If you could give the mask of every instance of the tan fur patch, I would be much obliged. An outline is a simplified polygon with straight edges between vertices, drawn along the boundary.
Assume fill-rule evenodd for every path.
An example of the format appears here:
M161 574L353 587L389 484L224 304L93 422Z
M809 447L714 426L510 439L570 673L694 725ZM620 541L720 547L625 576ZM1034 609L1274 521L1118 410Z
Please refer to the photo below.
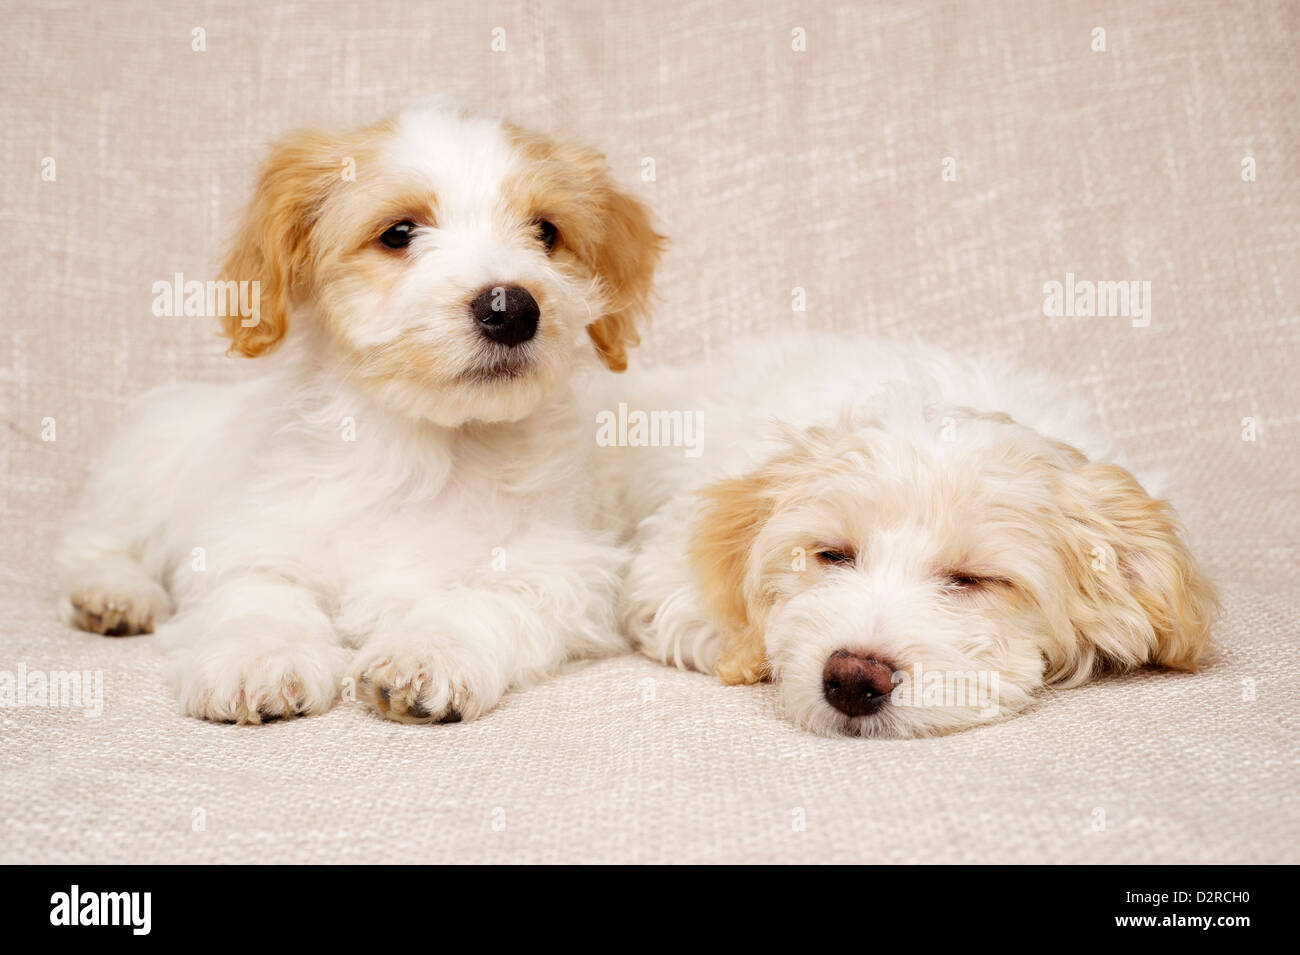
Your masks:
M296 297L311 284L312 248L311 233L325 201L337 184L341 184L345 158L361 164L372 154L380 137L392 129L392 121L385 121L341 137L313 130L301 130L288 134L275 145L263 167L254 197L244 213L220 275L224 281L256 281L259 288L260 308L254 324L245 326L239 314L223 318L223 332L231 341L230 352L251 357L271 351L287 333L289 311Z
M523 224L539 218L552 222L560 235L554 253L559 258L572 255L600 280L604 301L603 313L588 326L588 332L602 361L614 371L626 370L628 349L640 343L636 326L648 309L653 275L666 240L654 230L649 212L642 202L616 187L603 156L591 148L562 142L506 124L507 134L525 161L520 173L505 185L504 193Z
M1088 645L1097 645L1103 665L1123 669L1147 663L1194 671L1205 648L1218 605L1213 586L1200 571L1187 546L1178 519L1168 502L1149 496L1129 471L1115 464L1088 462L1079 465L1060 485L1061 506L1073 526L1064 529L1075 542L1067 564L1072 581L1085 606L1075 609L1076 624Z
M768 609L761 595L747 591L750 555L756 538L783 496L793 489L805 487L843 466L832 453L833 429L816 426L788 436L793 446L750 474L715 482L701 492L702 506L692 529L688 552L695 579L717 624L728 636L714 670L727 683L754 683L771 676L765 654L764 619ZM802 576L811 577L817 570L810 565Z
M724 647L715 665L715 673L726 683L754 683L764 678L766 666L761 617L751 609L745 590L749 554L755 538L772 505L765 475L756 474L717 482L704 490L702 508L693 528L688 553L696 583L713 614L716 625L727 633Z

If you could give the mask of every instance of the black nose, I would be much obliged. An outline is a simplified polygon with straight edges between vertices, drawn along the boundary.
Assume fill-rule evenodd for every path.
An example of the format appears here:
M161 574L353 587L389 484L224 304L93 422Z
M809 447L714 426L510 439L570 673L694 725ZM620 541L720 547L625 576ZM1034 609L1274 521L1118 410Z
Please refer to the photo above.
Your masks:
M876 712L885 704L893 688L893 668L890 664L868 656L846 650L838 650L829 657L823 671L823 693L828 703L848 716L862 716Z
M532 338L536 333L540 311L538 304L531 294L523 287L513 286L492 286L483 290L470 301L470 309L482 333L491 340L510 346L516 346Z

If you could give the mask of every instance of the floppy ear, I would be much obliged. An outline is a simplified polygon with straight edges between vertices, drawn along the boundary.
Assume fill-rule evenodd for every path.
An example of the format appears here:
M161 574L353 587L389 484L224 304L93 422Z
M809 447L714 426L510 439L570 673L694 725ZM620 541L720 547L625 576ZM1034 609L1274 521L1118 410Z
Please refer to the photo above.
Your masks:
M588 332L602 361L613 371L620 372L627 368L627 350L639 344L637 325L647 311L654 272L666 240L654 230L648 210L639 200L618 190L604 173L600 199L603 235L596 249L593 266L609 294L609 303L603 316L588 326Z
M1181 525L1168 502L1150 497L1128 471L1116 465L1086 461L1078 452L1076 466L1062 475L1058 494L1065 519L1066 561L1073 585L1065 606L1078 643L1068 658L1049 662L1059 677L1076 683L1088 678L1097 663L1121 670L1151 663L1183 670L1194 670L1209 638L1209 629L1219 607L1213 587L1197 566L1183 538Z
M773 507L767 478L760 473L715 482L701 491L702 502L693 526L688 551L694 581L713 617L715 625L725 633L725 644L713 670L725 684L756 683L767 675L762 621L753 619L745 591L748 561L754 541Z
M780 502L821 471L835 468L837 441L853 428L847 416L833 427L782 428L787 448L750 473L712 483L700 491L700 505L692 525L688 554L693 578L717 626L727 638L713 671L727 684L754 683L769 677L764 630L765 597L751 591L751 557L755 543Z
M654 230L649 212L643 203L617 186L602 153L588 147L541 135L507 122L506 129L516 147L528 161L520 186L559 226L561 246L582 261L599 281L603 302L602 313L586 327L600 358L612 371L625 371L628 349L639 343L636 325L648 308L653 275L666 240Z
M263 166L256 192L243 214L221 273L221 280L256 282L258 308L248 320L237 314L223 317L223 332L231 341L229 352L252 357L271 351L284 337L288 328L288 314L296 295L310 281L310 234L322 205L332 186L341 179L337 140L317 131L296 131L277 143Z

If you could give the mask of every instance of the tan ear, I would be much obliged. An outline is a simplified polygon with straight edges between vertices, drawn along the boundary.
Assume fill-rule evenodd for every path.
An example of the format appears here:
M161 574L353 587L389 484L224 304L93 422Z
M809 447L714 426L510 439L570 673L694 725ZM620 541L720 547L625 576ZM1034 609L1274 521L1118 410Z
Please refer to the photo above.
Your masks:
M782 500L787 499L791 488L802 487L835 466L837 441L852 427L847 417L836 426L782 429L789 446L758 468L742 476L716 481L700 491L701 503L692 525L688 553L693 578L717 627L724 632L727 640L713 669L725 683L754 683L771 676L766 656L765 629L766 598L750 591L750 560L756 540Z
M762 621L753 618L745 590L748 560L756 537L772 508L767 479L762 473L719 481L703 489L701 506L693 526L688 552L694 580L717 626L726 634L726 641L714 669L724 683L755 683L767 676Z
M231 341L230 352L251 357L270 351L282 340L288 329L288 316L295 296L310 280L310 233L330 188L340 180L341 158L337 139L316 131L297 131L278 141L264 165L254 197L243 214L221 273L221 281L256 282L258 310L247 322L238 314L223 317L223 332Z
M1184 540L1181 525L1169 503L1149 496L1130 472L1116 465L1086 461L1078 454L1079 465L1063 476L1060 492L1070 540L1067 560L1075 587L1067 608L1081 645L1074 660L1056 662L1065 679L1085 679L1097 663L1121 670L1149 664L1194 670L1208 642L1210 627L1219 607L1213 587L1199 569Z
M602 361L613 371L620 372L627 368L627 350L640 343L636 324L642 320L648 308L654 272L666 240L654 230L648 210L639 200L618 190L606 179L600 206L604 231L596 252L594 266L611 299L604 316L588 326L588 332Z
M603 313L588 325L588 332L602 361L613 371L626 370L627 350L639 343L637 324L648 308L654 272L667 240L654 230L650 213L641 201L617 187L604 156L589 147L544 136L507 122L506 129L516 147L530 161L516 188L557 220L561 245L585 264L599 280L604 301Z

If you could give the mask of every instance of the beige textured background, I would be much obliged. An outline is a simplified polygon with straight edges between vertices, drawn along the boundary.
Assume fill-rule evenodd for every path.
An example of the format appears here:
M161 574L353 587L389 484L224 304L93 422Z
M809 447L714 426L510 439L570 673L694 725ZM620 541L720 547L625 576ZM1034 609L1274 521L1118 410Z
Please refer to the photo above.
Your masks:
M1300 63L1300 3L659 3L99 3L0 4L0 316L0 463L0 667L102 669L108 703L99 720L61 709L0 709L0 861L1300 861L1296 687L1300 682L1300 439ZM265 143L292 125L359 125L433 90L601 145L619 176L652 203L673 243L660 277L662 304L643 350L655 360L692 355L777 326L866 330L1019 356L1026 366L1052 370L1090 395L1136 465L1166 472L1199 551L1226 594L1216 662L1196 678L1149 672L1055 695L1008 724L935 741L893 743L813 739L784 724L767 689L729 689L628 656L575 670L467 726L404 728L344 706L324 717L261 728L213 727L175 715L146 639L109 641L63 629L53 618L50 556L60 521L128 397L158 382L235 375L206 321L152 317L150 284L176 273L208 278ZM1153 322L1138 330L1123 318L1044 318L1041 286L1069 271L1088 279L1151 281ZM791 312L792 287L807 289L808 312ZM490 52L492 28L505 28L506 53ZM1089 49L1096 26L1107 29L1107 52ZM41 441L43 418L57 419L57 441ZM940 181L943 158L955 158L957 181ZM807 30L807 52L791 50L793 28ZM55 158L57 181L41 181L43 157ZM191 50L193 28L205 28L207 52ZM1258 440L1241 440L1245 417L1257 419ZM639 181L644 158L654 159L656 181ZM1245 156L1257 162L1257 181L1242 181Z

